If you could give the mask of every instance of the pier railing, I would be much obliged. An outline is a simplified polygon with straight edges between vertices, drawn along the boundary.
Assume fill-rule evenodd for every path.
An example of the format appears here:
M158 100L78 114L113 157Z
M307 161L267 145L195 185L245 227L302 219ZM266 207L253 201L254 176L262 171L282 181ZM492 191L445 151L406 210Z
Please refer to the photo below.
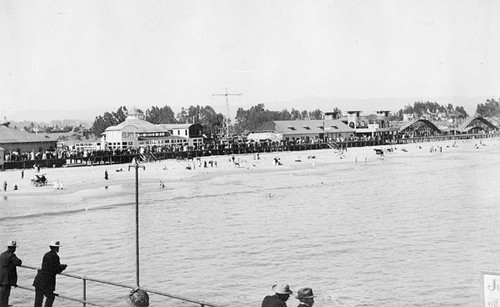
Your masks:
M131 289L129 290L137 289L137 287L120 283L113 282L89 277L66 273L60 273L60 275L75 279L78 279L82 281L82 297L81 299L58 294L57 293L57 297L67 300L80 303L84 306L98 306L103 307L105 306L98 303L92 302L87 300L87 286L88 282L92 282L124 288ZM179 301L190 303L197 305L201 307L219 307L218 305L199 300L189 298L147 288L141 287L139 288L143 290L150 294L154 294L172 299L181 300ZM39 268L34 267L25 265L21 265L20 268L28 269L37 271ZM18 288L30 291L34 291L34 288L27 287L23 286L18 286Z

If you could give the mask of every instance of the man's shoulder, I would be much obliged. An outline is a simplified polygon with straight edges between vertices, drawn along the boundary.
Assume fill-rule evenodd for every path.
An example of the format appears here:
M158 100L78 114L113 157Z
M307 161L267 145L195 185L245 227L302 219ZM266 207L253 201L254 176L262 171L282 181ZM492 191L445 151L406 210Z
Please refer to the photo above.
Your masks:
M10 258L10 257L13 253L11 251L7 250L8 251L5 251L1 253L0 254L0 258Z
M57 253L55 251L51 250L47 252L44 254L47 256L57 256Z
M286 304L281 300L274 295L269 295L265 297L262 303L262 307L269 307L282 306L286 306Z

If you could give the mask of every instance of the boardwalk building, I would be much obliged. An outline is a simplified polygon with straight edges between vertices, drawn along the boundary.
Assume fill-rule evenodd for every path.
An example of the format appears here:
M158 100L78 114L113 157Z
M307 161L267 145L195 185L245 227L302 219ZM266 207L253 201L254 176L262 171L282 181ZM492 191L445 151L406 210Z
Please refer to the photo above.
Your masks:
M8 127L9 123L0 124L0 145L4 150L5 161L24 159L23 160L29 159L31 160L37 157L40 158L47 152L54 152L57 146L57 140L56 140L45 134L34 134Z
M307 143L332 140L343 140L353 136L354 130L338 119L327 119L323 120L299 120L277 121L272 121L265 124L251 132L247 137L250 140L258 141L265 140L278 141L301 142Z
M203 143L202 128L200 124L178 124L168 125L164 124L156 125L146 121L144 115L136 111L132 111L123 122L115 126L108 127L102 134L101 141L102 149L123 150L134 148L161 148L165 146L170 147L182 148L188 146L197 146Z

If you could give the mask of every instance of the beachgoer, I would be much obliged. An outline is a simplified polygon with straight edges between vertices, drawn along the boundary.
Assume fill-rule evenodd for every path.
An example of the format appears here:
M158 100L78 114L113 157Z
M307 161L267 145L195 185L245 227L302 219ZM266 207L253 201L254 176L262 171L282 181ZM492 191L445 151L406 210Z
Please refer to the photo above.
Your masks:
M4 192L7 191L7 187L8 185L7 181L4 181Z
M106 169L104 175L105 180L108 180L108 173Z
M273 289L276 293L273 295L269 295L267 296L263 299L261 307L287 307L286 303L285 303L293 292L290 289L288 285L275 285L274 284Z
M14 184L14 190L17 191L18 189L17 183L15 186Z
M136 289L131 291L126 300L129 305L135 307L148 307L149 305L149 297L146 291L140 289Z
M21 177L23 180L24 176L24 170L22 170L21 173Z
M307 287L306 288L302 288L297 291L297 295L296 297L300 302L301 303L297 306L300 307L312 307L314 304L314 297L315 297L311 288Z
M3 252L0 256L0 307L6 307L8 306L11 289L12 286L17 287L17 266L21 266L22 262L15 254L16 249L18 245L16 241L7 241L7 251Z
M35 300L34 307L41 307L43 302L43 297L46 297L45 307L51 307L55 299L56 275L59 274L67 268L67 264L61 264L60 259L58 255L59 249L61 245L60 241L53 241L49 243L50 251L45 254L42 261L42 267L38 272L34 280L33 285L35 288Z

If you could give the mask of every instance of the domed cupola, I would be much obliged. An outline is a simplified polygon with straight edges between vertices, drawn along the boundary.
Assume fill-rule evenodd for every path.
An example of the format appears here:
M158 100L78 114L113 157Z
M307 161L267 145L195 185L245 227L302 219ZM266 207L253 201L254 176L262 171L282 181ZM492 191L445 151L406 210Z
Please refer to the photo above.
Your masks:
M140 110L133 106L128 114L127 119L136 119L145 120L145 115L139 111Z

